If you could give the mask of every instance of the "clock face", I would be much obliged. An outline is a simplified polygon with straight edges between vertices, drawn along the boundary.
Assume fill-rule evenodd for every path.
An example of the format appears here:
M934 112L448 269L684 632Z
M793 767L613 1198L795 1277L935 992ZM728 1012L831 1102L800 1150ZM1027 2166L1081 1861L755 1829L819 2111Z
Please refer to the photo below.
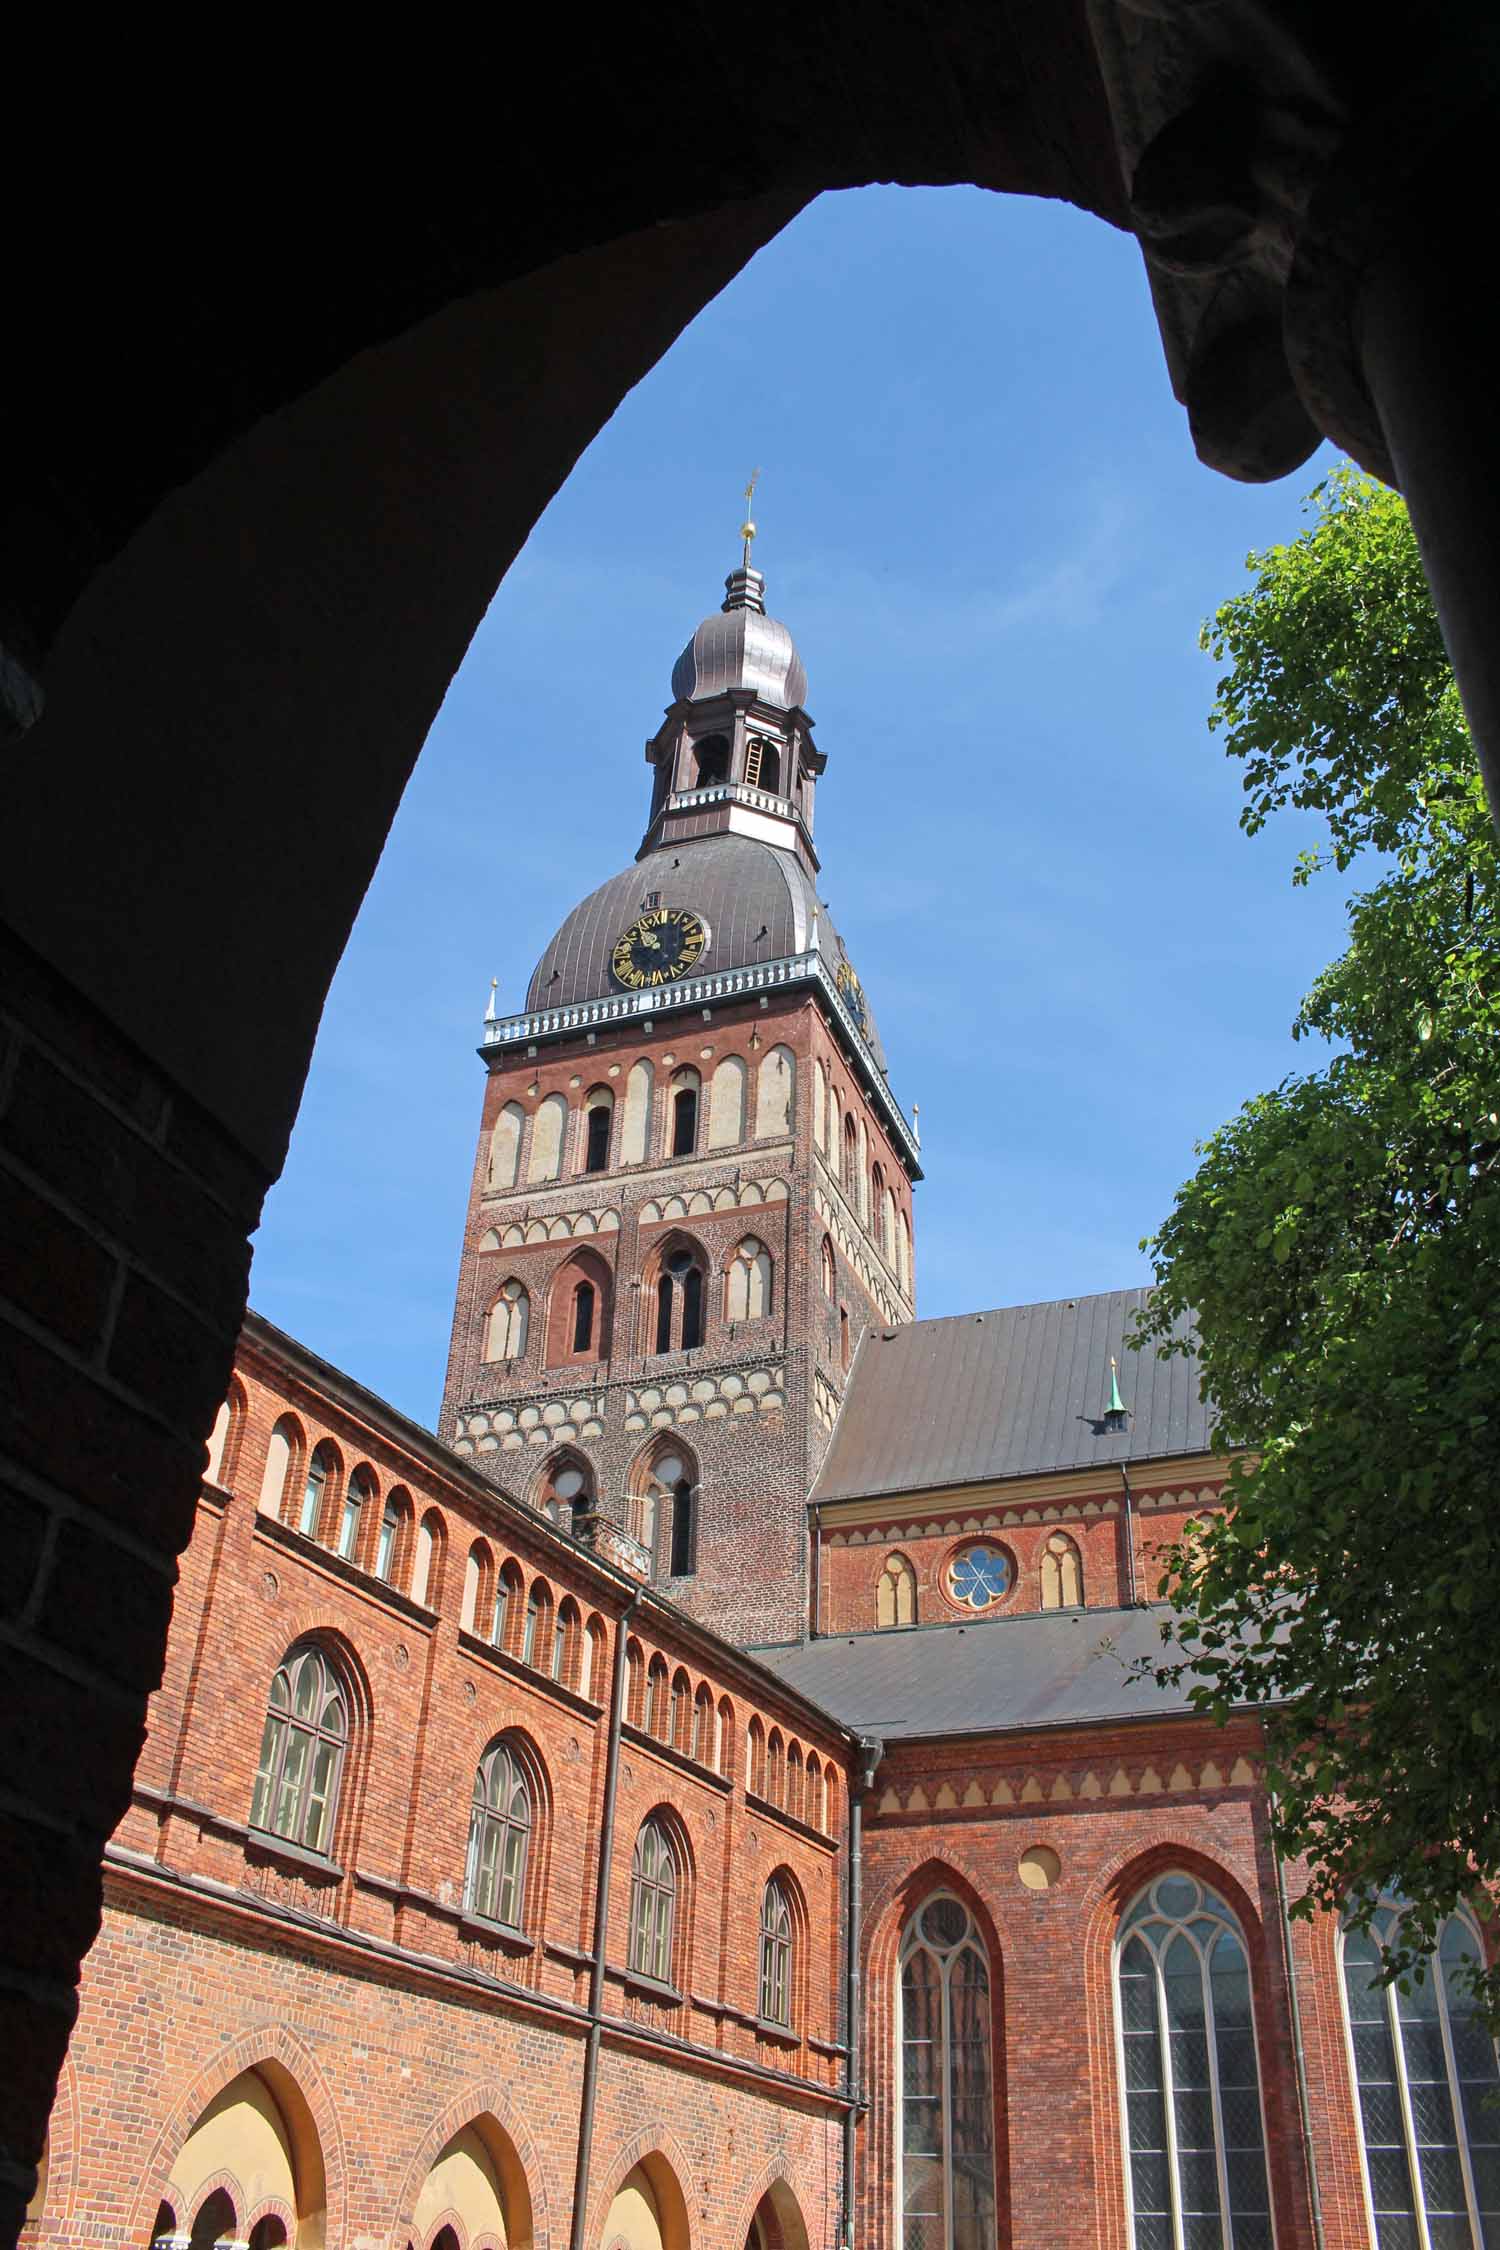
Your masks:
M708 932L701 918L687 909L656 906L645 911L616 941L611 960L612 975L621 986L633 989L659 986L683 976L696 965L708 944Z

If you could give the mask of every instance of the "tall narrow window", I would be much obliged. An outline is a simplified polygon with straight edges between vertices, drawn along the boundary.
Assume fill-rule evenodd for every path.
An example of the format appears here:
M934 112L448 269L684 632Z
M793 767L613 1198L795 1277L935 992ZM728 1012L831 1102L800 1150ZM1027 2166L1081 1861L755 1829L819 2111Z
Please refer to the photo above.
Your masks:
M1224 1901L1196 1879L1176 1871L1157 1877L1122 1920L1116 1955L1121 2074L1134 2250L1194 2250L1199 2243L1234 2250L1272 2250L1273 2239L1248 1962L1240 1927Z
M642 1826L635 1849L632 1882L629 1957L630 1970L664 1984L670 1984L677 1883L676 1861L665 1825L654 1817Z
M672 1504L669 1572L674 1578L692 1574L696 1567L693 1487L683 1477L672 1486Z
M685 1248L673 1251L666 1259L657 1285L654 1329L655 1351L688 1350L701 1346L704 1336L704 1274L701 1260Z
M473 1791L465 1891L466 1910L489 1920L518 1929L522 1921L526 1867L533 1817L530 1793L522 1766L508 1745L497 1743L487 1751L477 1770Z
M585 1280L578 1284L574 1295L572 1351L583 1352L592 1348L596 1295L593 1284Z
M333 1464L331 1450L321 1444L314 1452L309 1462L297 1528L306 1536L313 1538L318 1534L324 1500Z
M1081 1561L1077 1546L1067 1534L1054 1533L1048 1539L1041 1558L1041 1602L1044 1609L1077 1607L1083 1604Z
M360 1469L351 1476L341 1512L337 1550L342 1559L353 1560L356 1553L364 1504L373 1497L373 1483L368 1471Z
M914 1570L908 1559L898 1553L886 1558L877 1587L877 1627L883 1629L911 1625L916 1622L916 1583Z
M783 1884L774 1878L767 1883L763 1896L760 1932L759 1977L759 2016L766 2022L789 2029L792 2019L793 1924L790 1904Z
M527 1292L519 1280L512 1278L504 1284L491 1310L487 1324L484 1357L487 1362L512 1360L525 1356L529 1335L529 1300Z
M585 1161L584 1168L587 1173L603 1172L608 1168L612 1106L610 1098L606 1095L602 1097L591 1097L591 1105L587 1112Z
M772 1260L764 1245L756 1237L746 1237L739 1243L730 1264L726 1278L726 1317L732 1321L765 1317L771 1310L772 1280Z
M539 1591L534 1587L527 1601L524 1621L521 1652L521 1660L528 1665L535 1664L538 1640L538 1631L543 1605Z
M671 1153L675 1157L692 1155L696 1150L698 1095L696 1086L683 1086L673 1094L673 1128Z
M694 752L694 788L701 789L720 785L728 781L730 748L728 739L722 735L711 735L696 744Z
M690 1263L681 1278L683 1307L682 1320L681 1348L685 1350L699 1347L703 1340L703 1278L701 1269Z
M825 1235L822 1245L821 1259L823 1288L826 1297L831 1301L836 1297L837 1286L836 1262L831 1240Z
M1369 1933L1347 1928L1343 1938L1343 1976L1358 2093L1365 2174L1377 2250L1483 2250L1500 2242L1500 2085L1495 2046L1475 2010L1465 1971L1483 1959L1476 1932L1465 1913L1452 1916L1441 1925L1436 1953L1428 1957L1425 1976L1408 1991L1376 1983L1383 1950L1395 1935L1403 1909L1398 1898L1383 1897Z
M966 1908L953 1896L931 1898L908 1925L901 1951L899 2043L901 2062L897 2197L902 2250L994 2250L996 2218L993 2093L990 2051L990 1984L985 1949Z
M330 1849L348 1725L347 1704L340 1678L322 1651L313 1646L290 1654L272 1680L249 1825L322 1854Z
M851 1339L849 1313L846 1307L841 1307L839 1315L840 1358L842 1370L847 1371L850 1365L851 1353Z
M383 1581L390 1582L395 1564L397 1538L400 1526L401 1514L399 1504L392 1499L387 1501L382 1514L376 1557L376 1575Z
M664 1273L658 1282L655 1339L655 1350L659 1353L666 1353L672 1348L672 1329L674 1302L674 1286L670 1274Z

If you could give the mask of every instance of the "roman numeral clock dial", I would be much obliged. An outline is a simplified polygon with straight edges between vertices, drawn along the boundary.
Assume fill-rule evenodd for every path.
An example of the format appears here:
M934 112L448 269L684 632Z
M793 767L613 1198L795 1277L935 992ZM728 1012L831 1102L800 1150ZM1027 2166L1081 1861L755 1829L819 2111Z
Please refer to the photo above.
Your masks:
M687 909L659 906L645 911L616 941L610 964L615 982L627 989L651 988L675 981L697 965L708 944L708 930L700 917Z

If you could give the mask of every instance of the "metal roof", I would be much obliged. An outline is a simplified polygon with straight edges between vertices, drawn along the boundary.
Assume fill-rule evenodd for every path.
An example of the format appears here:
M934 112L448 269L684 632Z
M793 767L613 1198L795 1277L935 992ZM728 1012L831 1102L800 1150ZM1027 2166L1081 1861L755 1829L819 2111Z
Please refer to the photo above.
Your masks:
M816 1502L916 1493L922 1490L1209 1451L1212 1445L1211 1410L1200 1398L1197 1358L1161 1356L1153 1346L1134 1353L1125 1346L1148 1292L1138 1288L912 1323L894 1330L867 1329L854 1363L844 1406L811 1497ZM1103 1426L1113 1355L1129 1417L1127 1430L1113 1435Z
M963 1625L905 1628L754 1651L758 1661L847 1726L887 1741L1163 1717L1188 1711L1186 1689L1165 1689L1131 1672L1138 1660L1160 1661L1163 1605L1144 1608L1055 1611Z

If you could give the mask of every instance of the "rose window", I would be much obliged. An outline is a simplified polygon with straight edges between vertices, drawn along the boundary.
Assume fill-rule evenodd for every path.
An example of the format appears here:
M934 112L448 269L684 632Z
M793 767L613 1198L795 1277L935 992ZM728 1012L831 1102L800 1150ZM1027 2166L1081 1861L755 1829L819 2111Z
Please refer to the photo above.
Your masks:
M948 1591L951 1599L961 1606L980 1611L1005 1598L1014 1586L1014 1568L1011 1556L1002 1548L984 1542L964 1547L953 1559L948 1568Z

